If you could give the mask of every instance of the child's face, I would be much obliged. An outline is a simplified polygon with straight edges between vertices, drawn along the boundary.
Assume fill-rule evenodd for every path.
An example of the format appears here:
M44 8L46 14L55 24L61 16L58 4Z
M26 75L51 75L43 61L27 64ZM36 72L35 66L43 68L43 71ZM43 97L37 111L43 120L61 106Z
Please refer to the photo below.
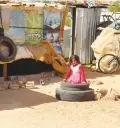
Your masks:
M72 61L72 65L77 65L78 63L73 57Z

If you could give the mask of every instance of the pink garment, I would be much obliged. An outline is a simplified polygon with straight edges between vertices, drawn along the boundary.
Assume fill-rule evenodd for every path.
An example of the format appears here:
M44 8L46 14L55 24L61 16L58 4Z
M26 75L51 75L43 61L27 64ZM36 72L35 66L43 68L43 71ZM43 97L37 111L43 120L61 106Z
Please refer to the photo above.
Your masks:
M85 79L80 79L83 78L84 74L83 67L79 64L75 66L71 66L70 68L72 72L71 76L66 80L66 82L75 84L79 84L83 82L87 82L86 81ZM81 78L81 76L82 76L82 77Z

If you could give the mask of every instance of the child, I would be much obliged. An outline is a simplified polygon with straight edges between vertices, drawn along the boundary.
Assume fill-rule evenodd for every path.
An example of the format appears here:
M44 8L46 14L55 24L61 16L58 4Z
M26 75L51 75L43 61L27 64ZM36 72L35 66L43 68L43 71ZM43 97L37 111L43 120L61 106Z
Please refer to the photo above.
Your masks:
M75 84L86 83L86 77L85 79L84 69L82 65L80 64L79 57L76 55L74 55L70 57L70 68L65 75L64 81L66 82Z

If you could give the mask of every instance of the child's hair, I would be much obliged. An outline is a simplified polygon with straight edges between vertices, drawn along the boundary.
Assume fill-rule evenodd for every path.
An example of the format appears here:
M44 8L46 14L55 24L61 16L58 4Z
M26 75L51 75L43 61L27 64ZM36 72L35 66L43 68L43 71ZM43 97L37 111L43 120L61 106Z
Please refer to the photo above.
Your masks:
M73 55L69 58L69 62L70 66L72 63L72 59L74 59L79 63L80 63L79 56L75 55Z

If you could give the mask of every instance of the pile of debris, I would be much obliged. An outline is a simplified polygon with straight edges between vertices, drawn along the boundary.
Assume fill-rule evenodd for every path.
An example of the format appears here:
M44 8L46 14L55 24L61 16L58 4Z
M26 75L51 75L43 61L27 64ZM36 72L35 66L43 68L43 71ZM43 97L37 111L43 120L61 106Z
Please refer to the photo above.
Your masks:
M3 91L8 89L12 89L12 90L18 90L18 89L23 88L23 87L26 88L27 87L27 85L30 85L31 84L32 86L34 86L34 82L30 83L29 81L28 82L26 78L23 79L23 80L19 80L17 79L17 76L13 78L12 76L12 80L10 76L8 81L3 81L0 83L0 91ZM30 84L29 84L30 83Z
M35 88L35 82L34 78L36 77L33 78L34 75L27 75L29 76L12 76L8 77L8 81L4 81L2 77L2 79L0 79L0 91L3 91L9 89L15 90L19 90L21 88L27 88L32 89L30 88ZM50 72L43 72L37 75L35 75L39 80L39 83L37 84L42 85L46 85L44 84L48 82L45 81L50 80L48 79L52 76L55 76L56 75L54 71Z
M103 81L97 80L88 79L87 82L91 84L98 85L103 85L105 83L101 82Z
M8 89L17 90L21 87L20 86L17 82L18 81L14 82L16 81L12 82L14 81L5 81L1 83L0 84L0 91L3 91Z
M91 84L92 86L93 84L92 88L94 89L95 94L95 98L93 99L98 100L112 100L119 101L120 99L120 91L118 89L114 88L107 87L105 88L104 86L104 89L102 85L103 85L105 84L101 81L99 80L95 80L89 79L86 81ZM101 86L98 86L99 85Z
M100 88L102 89L97 89L95 92L95 100L111 100L120 101L120 94L116 89L110 88L111 89Z

